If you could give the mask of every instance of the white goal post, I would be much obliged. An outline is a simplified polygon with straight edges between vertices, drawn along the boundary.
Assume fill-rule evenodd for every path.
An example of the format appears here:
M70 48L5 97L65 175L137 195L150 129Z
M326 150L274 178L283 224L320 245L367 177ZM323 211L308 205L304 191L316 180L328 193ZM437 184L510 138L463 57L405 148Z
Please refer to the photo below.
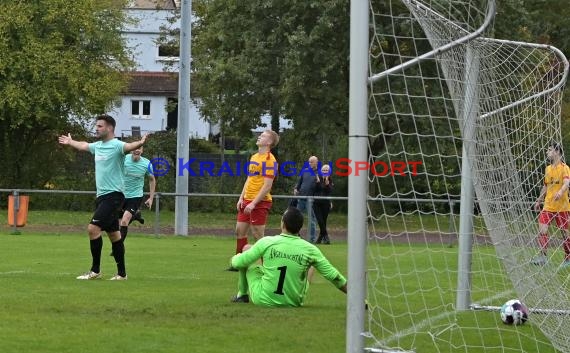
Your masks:
M558 49L550 46L491 38L495 0L353 0L351 5L349 125L349 160L420 166L419 170L383 174L371 169L369 174L349 175L347 336L345 352L537 352L570 351L570 336L566 332L570 324L568 287L570 274L557 268L563 258L561 241L552 227L548 266L535 266L530 261L537 252L537 213L530 208L538 194L544 175L546 147L553 141L561 142L561 100L569 69L568 61ZM530 309L530 320L520 329L502 323L496 310L511 298L521 299Z

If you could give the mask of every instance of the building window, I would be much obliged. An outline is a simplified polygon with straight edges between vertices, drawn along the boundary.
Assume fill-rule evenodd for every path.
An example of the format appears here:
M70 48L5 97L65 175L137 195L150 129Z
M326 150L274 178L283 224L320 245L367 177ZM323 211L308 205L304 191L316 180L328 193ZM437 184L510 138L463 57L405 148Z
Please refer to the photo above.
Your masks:
M163 44L158 46L158 54L159 58L163 59L164 58L178 58L180 55L179 51L179 47L176 45L169 45Z
M131 114L133 119L150 119L150 111L151 101L149 100L132 100L131 103Z
M131 136L136 138L140 138L141 136L141 130L140 126L132 126L131 129Z

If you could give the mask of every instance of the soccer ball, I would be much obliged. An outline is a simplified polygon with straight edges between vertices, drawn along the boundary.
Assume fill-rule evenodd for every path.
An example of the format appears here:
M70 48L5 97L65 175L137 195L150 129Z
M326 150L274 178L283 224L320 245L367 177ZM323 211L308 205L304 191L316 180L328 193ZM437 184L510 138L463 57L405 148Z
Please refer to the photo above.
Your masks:
M500 310L500 314L502 322L509 325L522 325L527 321L528 317L528 309L522 302L517 299L511 299L502 306Z

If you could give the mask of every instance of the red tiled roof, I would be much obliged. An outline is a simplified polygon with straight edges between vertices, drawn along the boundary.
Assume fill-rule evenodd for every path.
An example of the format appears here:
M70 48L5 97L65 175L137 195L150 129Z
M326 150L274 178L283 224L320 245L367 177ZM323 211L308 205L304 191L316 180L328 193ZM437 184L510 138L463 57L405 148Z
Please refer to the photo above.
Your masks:
M174 0L134 0L130 6L129 5L130 8L147 9L172 9L176 8L176 5Z
M129 74L131 79L126 93L130 95L149 95L172 96L177 96L178 92L178 73L162 72L134 72Z

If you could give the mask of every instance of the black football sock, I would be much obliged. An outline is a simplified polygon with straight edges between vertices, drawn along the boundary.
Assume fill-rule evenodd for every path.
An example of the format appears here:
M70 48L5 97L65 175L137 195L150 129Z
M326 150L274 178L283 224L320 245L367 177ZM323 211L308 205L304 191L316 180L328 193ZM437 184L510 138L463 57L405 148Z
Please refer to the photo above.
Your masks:
M92 264L91 271L95 272L96 273L100 273L101 254L103 246L103 240L101 236L97 238L92 240L90 240L90 247L92 258Z
M117 266L117 273L119 276L126 277L125 261L124 259L125 249L123 241L119 240L120 241L113 242L112 245L113 256L116 262Z
M124 241L127 236L128 230L128 226L120 226L120 228L121 240Z

